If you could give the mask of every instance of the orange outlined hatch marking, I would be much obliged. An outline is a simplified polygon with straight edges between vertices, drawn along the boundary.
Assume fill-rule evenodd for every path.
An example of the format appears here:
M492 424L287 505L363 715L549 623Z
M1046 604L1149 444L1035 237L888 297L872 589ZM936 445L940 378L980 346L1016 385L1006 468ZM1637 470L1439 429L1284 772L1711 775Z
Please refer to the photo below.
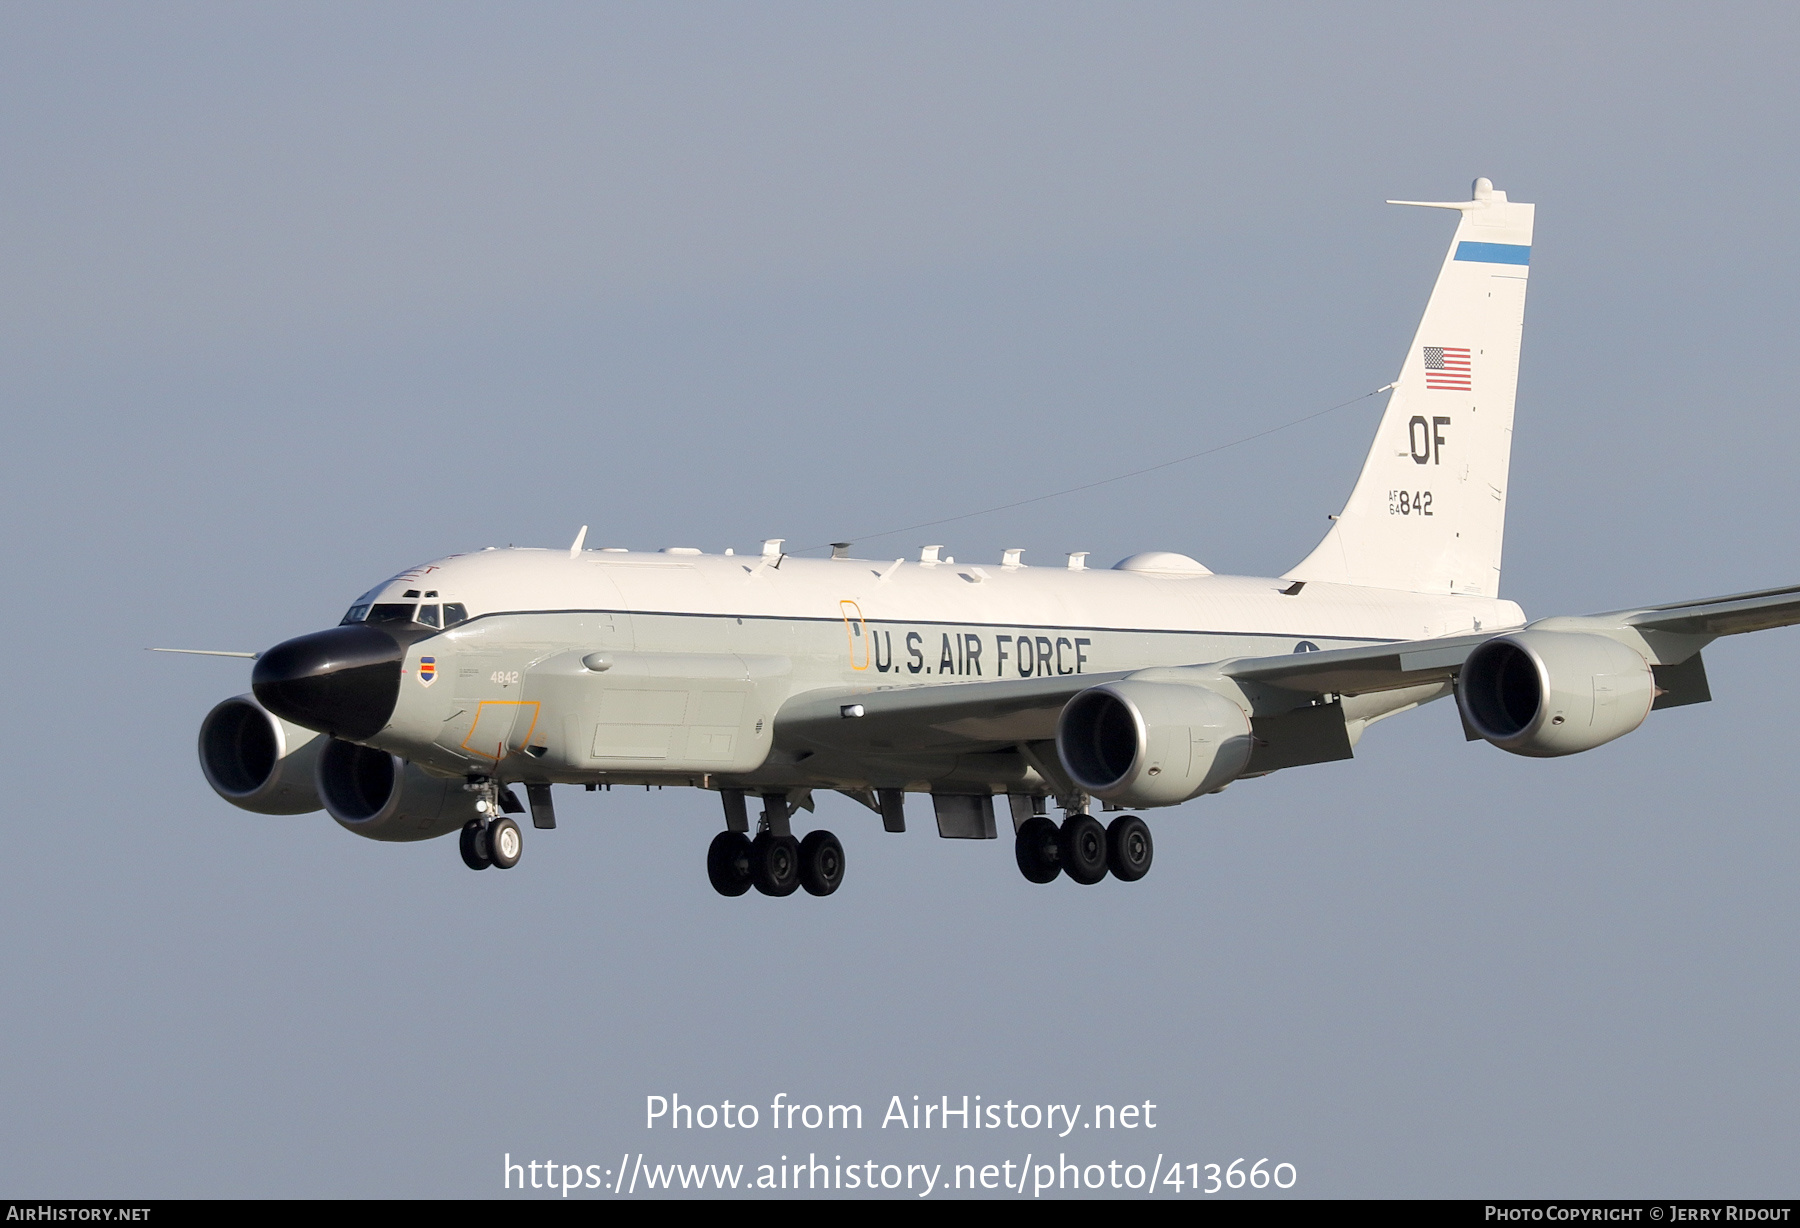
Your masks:
M519 713L514 710L509 719L496 712L489 716L487 731L482 730L483 715L488 709L504 707L515 709L525 706L533 707L532 722L521 740L521 745L529 744L540 714L540 701L515 701L481 700L477 703L476 715L469 732L460 747L474 755L498 761L506 755L505 744ZM485 752L473 744L481 733L484 742L492 742L496 747L496 753Z
M867 670L869 663L869 644L866 624L856 601L846 599L840 601L840 610L845 622L851 668L858 671Z

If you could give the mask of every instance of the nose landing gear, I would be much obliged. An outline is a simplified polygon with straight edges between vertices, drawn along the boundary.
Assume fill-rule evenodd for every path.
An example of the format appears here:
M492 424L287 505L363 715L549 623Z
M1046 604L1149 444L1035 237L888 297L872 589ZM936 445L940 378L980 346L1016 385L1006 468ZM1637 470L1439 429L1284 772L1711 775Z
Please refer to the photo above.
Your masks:
M461 831L459 847L463 861L471 870L482 870L492 866L506 870L516 865L522 854L522 835L516 823L504 814L524 812L512 792L488 778L474 778L464 787L480 794L475 806L480 817L467 822Z
M462 830L460 838L460 852L465 865L474 870L483 870L490 866L508 870L517 864L522 853L522 835L516 823L509 818L502 818L486 823L479 819L469 821Z

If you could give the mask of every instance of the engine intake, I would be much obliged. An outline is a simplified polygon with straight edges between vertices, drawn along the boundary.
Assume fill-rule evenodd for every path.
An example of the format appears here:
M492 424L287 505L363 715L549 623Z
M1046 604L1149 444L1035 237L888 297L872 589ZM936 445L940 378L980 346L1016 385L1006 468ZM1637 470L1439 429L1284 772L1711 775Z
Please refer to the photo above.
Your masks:
M207 714L201 725L198 742L199 757L205 778L218 795L242 809L263 814L297 814L320 810L322 803L315 787L315 766L323 740L317 733L274 716L249 694L222 701Z
M367 838L386 841L411 841L429 839L456 831L477 815L474 795L463 789L461 781L432 775L390 753L331 738L317 757L317 787L325 808L341 826Z
M1252 747L1249 719L1238 703L1200 685L1128 680L1090 688L1073 697L1061 713L1056 741L1060 760L1074 782L1093 796L1134 806L1174 805L1223 786L1246 768Z
M1464 663L1457 686L1457 701L1467 724L1482 738L1508 752L1533 757L1554 757L1586 751L1635 730L1646 717L1656 696L1652 669L1640 653L1608 637L1589 633L1529 629L1491 639L1473 650Z

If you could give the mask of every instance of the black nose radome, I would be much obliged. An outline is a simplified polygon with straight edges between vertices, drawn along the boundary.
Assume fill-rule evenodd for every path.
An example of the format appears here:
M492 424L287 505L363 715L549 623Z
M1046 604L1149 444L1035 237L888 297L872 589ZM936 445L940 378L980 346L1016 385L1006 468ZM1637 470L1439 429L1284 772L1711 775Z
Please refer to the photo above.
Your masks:
M252 682L255 696L270 712L299 725L355 742L373 736L389 722L398 696L405 646L384 631L366 624L349 624L285 641L264 653L254 666Z

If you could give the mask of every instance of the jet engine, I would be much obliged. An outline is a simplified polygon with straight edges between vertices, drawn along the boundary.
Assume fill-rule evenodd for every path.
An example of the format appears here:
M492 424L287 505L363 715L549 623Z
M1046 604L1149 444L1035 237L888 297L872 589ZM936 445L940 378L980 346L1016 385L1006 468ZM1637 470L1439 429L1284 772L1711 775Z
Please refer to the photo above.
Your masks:
M432 775L417 766L389 753L331 738L317 757L317 788L326 810L346 829L371 839L390 841L426 840L455 831L477 816L475 795L465 790L461 780Z
M1096 797L1133 806L1170 806L1222 787L1246 768L1252 747L1249 718L1240 706L1220 693L1199 685L1127 679L1090 688L1071 699L1060 716L1056 742L1060 760L1076 785Z
M199 732L199 757L206 780L222 798L243 809L262 814L297 814L319 810L322 804L315 786L315 766L323 740L312 730L297 726L271 714L250 694L227 699L214 707L204 719Z
M1534 757L1555 757L1589 750L1637 729L1650 710L1657 690L1651 668L1640 652L1599 634L1528 629L1489 640L1473 650L1462 667L1456 696L1466 724L1483 739L1511 753Z

